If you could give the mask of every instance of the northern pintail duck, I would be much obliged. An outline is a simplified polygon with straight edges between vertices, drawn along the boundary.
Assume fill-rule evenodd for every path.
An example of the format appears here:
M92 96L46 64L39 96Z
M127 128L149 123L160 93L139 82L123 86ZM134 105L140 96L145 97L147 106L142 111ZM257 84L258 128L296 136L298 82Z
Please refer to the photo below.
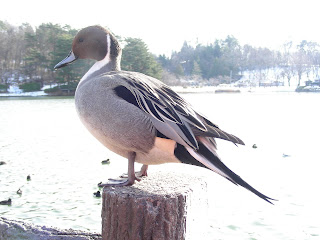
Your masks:
M97 61L81 79L75 94L75 103L78 114L82 122L87 128L101 143L112 151L128 159L128 175L126 179L100 184L98 186L126 186L134 184L135 180L140 180L134 169L134 161L143 164L139 176L146 176L148 165L167 163L183 163L195 165L207 168L219 174L237 185L241 185L266 201L273 200L255 189L222 163L216 151L216 143L215 138L223 139L237 144L244 144L242 140L237 137L222 130L215 124L194 110L191 105L170 88L160 81L156 79L137 72L121 71L120 64L122 50L118 42L111 32L99 26L90 26L79 31L72 42L72 49L66 58L56 65L55 69L66 66L78 59L93 59Z

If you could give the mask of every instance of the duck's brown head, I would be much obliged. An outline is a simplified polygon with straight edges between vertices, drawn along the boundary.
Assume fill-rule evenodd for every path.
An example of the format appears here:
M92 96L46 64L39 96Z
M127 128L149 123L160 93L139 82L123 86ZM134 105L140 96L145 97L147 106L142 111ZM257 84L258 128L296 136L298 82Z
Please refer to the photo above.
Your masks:
M72 43L72 49L66 58L61 61L54 67L55 69L63 67L73 62L78 59L91 59L95 60L100 61L108 57L112 61L121 56L121 50L120 46L118 42L111 32L107 30L100 26L91 26L83 29L78 32L74 39Z

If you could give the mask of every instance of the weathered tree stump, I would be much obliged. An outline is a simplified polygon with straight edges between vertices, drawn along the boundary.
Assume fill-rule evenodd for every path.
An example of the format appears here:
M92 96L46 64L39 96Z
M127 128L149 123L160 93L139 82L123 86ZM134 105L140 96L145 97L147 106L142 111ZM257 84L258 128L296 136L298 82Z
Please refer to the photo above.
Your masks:
M117 187L115 188L107 187L103 189L102 204L102 240L147 240L200 239L206 232L206 225L208 207L207 192L207 185L204 180L194 175L179 173L156 172L158 173L149 173L148 177L130 187Z

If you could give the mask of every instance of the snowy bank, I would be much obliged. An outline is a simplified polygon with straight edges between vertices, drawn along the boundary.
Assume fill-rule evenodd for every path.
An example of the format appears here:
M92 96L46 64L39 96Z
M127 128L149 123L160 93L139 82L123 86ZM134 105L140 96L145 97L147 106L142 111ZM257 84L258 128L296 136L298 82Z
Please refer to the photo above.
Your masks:
M44 90L51 87L50 85L46 85L40 90L42 91L26 92L22 92L24 91L20 89L19 86L15 85L11 85L9 88L7 93L0 93L0 97L32 97L43 96L47 96L48 94L44 92Z
M276 86L270 87L237 87L232 85L222 84L224 85L214 86L207 86L197 87L191 86L187 87L177 86L172 86L171 88L175 91L179 93L220 93L218 92L225 93L235 93L240 91L242 93L260 93L283 92L295 92L296 88L296 87L281 86L275 87ZM30 92L21 92L23 91L18 92L0 93L0 97L30 97L45 96L49 96L48 94L44 92L44 88L42 91Z
M222 84L224 85L214 86L193 87L187 87L175 86L171 87L173 90L179 93L215 93L222 92L229 93L241 91L239 92L244 93L261 93L282 92L295 92L296 87L281 86L275 87L237 87L232 85Z
M38 91L34 92L29 92L13 93L0 93L0 97L32 97L43 96L47 96L48 94L43 91Z

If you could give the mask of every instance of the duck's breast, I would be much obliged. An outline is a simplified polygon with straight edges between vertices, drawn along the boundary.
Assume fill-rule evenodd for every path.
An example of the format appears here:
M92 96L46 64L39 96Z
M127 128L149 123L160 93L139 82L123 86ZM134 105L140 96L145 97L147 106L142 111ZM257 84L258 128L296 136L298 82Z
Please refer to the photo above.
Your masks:
M148 153L152 148L155 141L155 130L149 117L140 109L117 96L114 90L117 86L121 85L121 81L111 76L103 76L85 80L78 85L75 97L75 103L78 114L82 122L93 135L105 146L111 150L127 158L128 151L134 151L140 153Z

